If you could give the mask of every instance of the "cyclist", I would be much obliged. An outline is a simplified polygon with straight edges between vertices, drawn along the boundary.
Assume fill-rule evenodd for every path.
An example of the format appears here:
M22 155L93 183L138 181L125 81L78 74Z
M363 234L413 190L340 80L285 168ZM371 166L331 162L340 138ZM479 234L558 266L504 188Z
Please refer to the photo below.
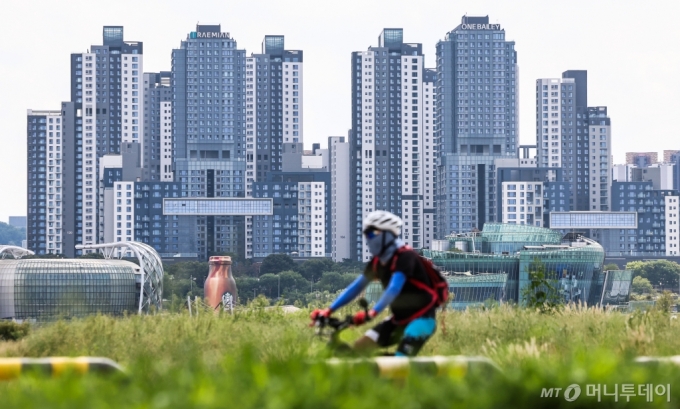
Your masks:
M367 353L378 347L385 347L399 343L395 356L415 356L436 330L435 312L437 305L437 294L431 287L431 282L419 255L404 244L400 238L402 221L397 215L384 211L375 211L368 215L363 222L363 233L369 250L373 256L372 261L368 263L363 274L347 287L328 309L314 311L311 316L313 321L324 318L328 318L331 314L357 297L372 280L380 280L384 290L379 300L368 312L360 311L353 316L353 325L360 325L374 318L389 305L392 315L368 331L354 343L354 349L359 352Z

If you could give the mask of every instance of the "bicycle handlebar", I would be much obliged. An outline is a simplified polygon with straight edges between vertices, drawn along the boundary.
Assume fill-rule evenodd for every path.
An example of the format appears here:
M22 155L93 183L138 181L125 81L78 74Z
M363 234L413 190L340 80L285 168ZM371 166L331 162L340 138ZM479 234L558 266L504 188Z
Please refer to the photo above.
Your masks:
M318 317L313 325L317 328L315 332L318 335L322 335L323 329L326 327L330 327L334 329L332 336L354 324L353 323L353 315L347 315L344 320L339 319L334 317ZM362 308L368 317L368 302L363 298L359 299L359 303Z

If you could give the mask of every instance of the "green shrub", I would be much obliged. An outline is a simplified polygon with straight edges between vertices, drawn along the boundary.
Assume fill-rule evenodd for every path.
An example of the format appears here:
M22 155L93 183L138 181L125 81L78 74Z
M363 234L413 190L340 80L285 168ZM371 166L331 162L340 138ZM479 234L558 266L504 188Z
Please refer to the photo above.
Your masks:
M664 313L670 313L673 306L675 302L674 296L671 292L666 290L662 292L659 296L656 301L655 308Z
M632 292L640 294L650 294L654 292L653 287L649 280L639 276L633 277L632 286Z
M30 327L28 323L24 323L20 324L12 321L0 321L0 341L15 341L20 339L28 335Z

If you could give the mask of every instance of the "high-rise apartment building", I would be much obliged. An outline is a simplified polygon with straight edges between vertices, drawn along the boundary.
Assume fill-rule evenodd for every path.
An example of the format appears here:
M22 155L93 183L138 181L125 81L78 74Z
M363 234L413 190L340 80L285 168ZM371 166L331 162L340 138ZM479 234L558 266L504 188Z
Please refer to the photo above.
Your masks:
M505 31L500 24L491 24L488 17L478 17L464 16L460 25L451 31L437 44L436 111L436 134L438 150L437 173L437 236L442 238L451 233L482 229L485 222L495 222L500 199L494 190L494 159L518 156L519 133L518 118L518 70L515 43L506 39Z
M76 244L96 244L98 239L98 161L101 156L112 153L120 153L120 145L124 142L138 143L143 151L144 141L144 131L143 46L141 42L124 41L122 26L105 26L103 30L103 45L93 45L86 53L71 54L71 100L74 104L75 113L76 170L77 174L76 189Z
M237 43L230 34L222 31L220 25L197 25L196 31L189 33L178 49L172 51L172 108L174 177L188 197L244 197L246 190L246 138L245 131L246 101L245 50L237 50ZM195 242L198 253L203 257L219 252L233 252L244 255L244 216L196 216Z
M587 107L587 72L582 70L571 70L563 73L562 78L538 79L536 85L536 133L538 152L538 163L540 167L562 168L564 180L570 184L570 209L577 211L609 211L611 206L610 190L612 161L610 120L607 115L607 107Z
M284 50L284 36L267 35L262 42L262 54L253 54L246 59L246 152L249 165L247 175L247 184L265 177L269 171L282 170L282 143L303 143L303 52L299 50Z
M345 137L328 137L328 150L331 186L329 199L331 207L330 223L331 233L331 251L333 260L337 262L341 262L345 259L351 259L350 242L352 227L348 222L350 219L351 188L350 175L350 144Z
M29 248L37 254L59 254L64 251L62 239L64 234L63 204L64 186L64 154L63 147L66 140L63 135L64 119L61 110L47 111L28 110L27 115L27 177L27 241Z
M363 217L375 210L387 210L404 218L403 239L415 248L428 246L434 236L434 207L435 171L433 162L435 149L434 132L435 71L424 68L424 57L421 44L403 42L403 29L385 28L378 38L378 46L370 46L367 51L352 53L352 113L350 178L351 182L350 200L351 252L353 259L368 260L371 256L363 242L361 227Z
M41 235L43 220L29 220L29 235L28 246L40 252L59 252L71 258L81 252L74 249L77 244L96 244L99 238L99 193L98 178L99 160L103 155L119 153L123 142L138 144L144 150L144 134L143 43L124 40L122 26L104 26L103 31L103 44L93 45L86 52L71 54L71 101L62 103L60 111L37 116L29 111L29 210L29 216L36 213L39 219L41 202L33 201L33 170L31 164L35 158L40 163L40 146L44 144L47 164L52 159L54 173L52 182L45 178L46 195L52 194L52 221L48 208L45 214L47 241L44 248L36 236L31 236L34 221L36 235ZM34 118L37 122L45 118L45 132L33 134L32 126ZM49 241L49 221L53 222L53 241ZM61 128L57 133L57 119ZM35 172L40 172L40 166L36 166ZM57 169L61 171L57 180ZM51 205L49 200L43 206ZM36 192L40 198L42 192Z
M607 106L587 107L587 118L589 130L588 134L589 138L589 151L586 160L590 160L589 197L589 210L602 211L607 211L611 210L611 191L613 158L611 134L611 121L607 114ZM673 171L669 166L669 177ZM668 188L673 187L671 182Z
M285 50L284 36L276 35L266 35L262 43L261 54L253 54L246 59L245 76L246 178L246 196L252 196L254 182L266 181L269 173L283 170L282 143L303 143L303 52L299 50ZM245 253L247 258L253 257L253 221L251 217L246 217Z
M173 181L172 160L172 99L171 72L161 72L159 73L144 73L144 93L145 97L144 112L144 135L144 180L159 181L168 182Z
M282 171L272 171L267 173L266 179L253 182L253 198L270 198L273 202L273 211L271 215L259 215L251 216L252 224L252 258L261 259L271 254L282 253L297 258L331 258L331 228L330 224L332 211L331 194L331 175L328 164L328 150L317 149L313 152L305 151L302 143L283 143L282 152L284 166Z
M601 238L608 253L620 255L628 254L633 255L676 255L678 251L678 191L670 189L654 189L652 181L642 181L624 182L614 181L611 188L613 193L612 208L613 212L636 212L637 220L637 229L624 229L601 232Z

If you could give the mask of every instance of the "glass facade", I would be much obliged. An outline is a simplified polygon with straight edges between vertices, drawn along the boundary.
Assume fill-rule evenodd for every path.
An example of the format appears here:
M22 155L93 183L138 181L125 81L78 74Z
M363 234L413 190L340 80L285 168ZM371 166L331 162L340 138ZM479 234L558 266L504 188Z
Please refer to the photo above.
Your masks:
M616 270L614 271L607 271L604 275L604 291L602 291L601 305L618 305L629 302L631 289L633 274L631 270Z
M512 224L486 223L482 232L456 235L449 236L448 239L456 248L473 253L506 254L515 253L521 250L524 246L557 245L561 243L562 236L559 232L543 228L527 225L523 225L519 228Z
M283 54L285 41L284 36L272 35L266 35L264 41L263 52L266 54L270 54L274 55L279 56Z
M163 203L163 215L190 215L194 216L217 215L245 216L258 215L273 215L273 203L272 199L165 199Z
M104 45L110 45L115 46L119 45L123 42L124 32L124 27L120 26L104 26L103 31L103 37Z
M139 290L136 277L141 274L137 265L130 262L118 260L75 260L30 259L26 260L0 260L0 319L36 320L43 321L60 318L80 317L97 313L116 315L137 311L139 300Z
M637 216L636 212L554 212L550 214L550 227L556 229L587 229L614 228L637 229Z
M449 284L449 290L453 297L450 306L455 309L463 309L476 304L481 304L486 300L501 300L506 299L506 286L508 274L479 274L474 276L460 275L446 278Z
M591 240L580 238L564 242L559 232L534 226L487 223L482 232L467 236L448 236L455 251L439 251L423 250L423 255L433 261L449 279L451 293L456 294L452 306L459 309L491 299L501 302L521 303L523 289L529 285L529 270L532 263L538 261L544 265L547 278L553 279L565 302L581 302L591 305L601 304L602 288L607 288L603 278L604 249L597 243Z
M584 239L583 241L573 242L574 246L566 246L558 248L533 249L520 252L519 257L520 266L519 285L519 296L529 284L529 267L536 260L540 261L545 267L546 278L556 280L555 284L563 298L564 302L587 303L591 301L589 297L592 289L597 286L598 277L602 274L602 268L604 260L604 249L594 241Z

